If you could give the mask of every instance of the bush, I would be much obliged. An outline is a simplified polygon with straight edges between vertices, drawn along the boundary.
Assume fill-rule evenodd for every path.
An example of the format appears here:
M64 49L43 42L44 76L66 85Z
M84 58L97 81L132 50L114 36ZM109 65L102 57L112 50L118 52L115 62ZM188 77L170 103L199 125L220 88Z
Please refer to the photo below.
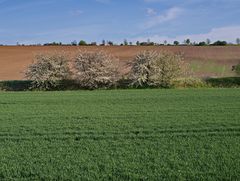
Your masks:
M76 55L74 64L75 72L75 76L79 83L82 88L90 89L105 88L110 88L116 85L117 82L119 78L120 73L119 72L117 63L117 59L112 56L111 55L101 51L99 52L93 52L83 51L85 52L80 52Z
M240 77L225 77L223 78L209 78L205 80L207 83L213 87L224 88L235 88L240 87Z
M184 72L184 68L185 66L183 60L182 55L178 54L174 54L169 52L162 52L158 53L154 51L146 51L138 54L135 58L133 62L132 68L130 72L131 79L133 80L132 84L137 87L149 86L158 87L163 87L167 88L172 86L172 82L174 79L179 77Z
M227 42L225 41L217 41L213 43L212 46L226 46L227 44Z
M212 87L203 80L198 78L181 78L179 79L172 80L174 81L172 83L174 88L199 88Z
M31 89L48 90L50 90L56 88L62 80L65 80L70 78L71 74L69 66L68 61L64 53L55 53L53 54L40 54L35 57L35 61L28 67L26 72L25 73L27 79L32 81L32 85Z
M78 45L81 46L86 46L88 44L83 40L81 40Z
M0 81L0 91L24 91L28 90L31 86L32 81L31 83L31 81L21 80L14 80L10 81Z
M130 73L131 78L133 82L132 83L134 86L139 87L149 86L150 78L151 66L151 62L157 59L158 54L154 51L145 51L143 52L142 52L137 55L136 56L133 61L132 66Z

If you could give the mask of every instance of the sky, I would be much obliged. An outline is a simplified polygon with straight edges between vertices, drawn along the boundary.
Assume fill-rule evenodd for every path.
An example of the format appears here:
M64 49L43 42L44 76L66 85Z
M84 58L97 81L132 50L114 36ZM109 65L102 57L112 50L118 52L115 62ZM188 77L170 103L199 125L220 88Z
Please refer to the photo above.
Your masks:
M133 42L151 40L162 44L166 39L170 44L175 40L182 42L188 38L193 42L205 41L208 37L211 41L222 40L235 43L236 38L240 37L240 0L0 0L0 44L16 44L17 42L21 44L32 44L52 42L58 42L69 43L75 40L85 40L88 42L100 42L104 39L119 43L126 39Z

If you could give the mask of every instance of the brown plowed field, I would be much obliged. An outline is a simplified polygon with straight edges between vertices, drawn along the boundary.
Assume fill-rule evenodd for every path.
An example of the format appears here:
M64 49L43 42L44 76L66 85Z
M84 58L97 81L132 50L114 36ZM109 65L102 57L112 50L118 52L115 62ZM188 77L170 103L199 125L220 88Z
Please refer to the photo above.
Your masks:
M128 46L94 47L83 47L61 46L22 46L0 46L0 80L20 80L25 78L23 72L28 65L32 62L35 55L39 53L45 52L64 51L72 55L79 50L85 50L98 51L103 50L108 52L119 58L122 66L128 61L129 61L139 52L145 50L154 50L158 51L165 50L176 52L183 52L187 61L193 64L193 68L195 76L214 76L221 75L226 76L231 75L231 66L236 64L236 63L240 62L240 46L214 47L204 47L182 46L150 46L146 47ZM221 67L224 67L224 73L222 72Z

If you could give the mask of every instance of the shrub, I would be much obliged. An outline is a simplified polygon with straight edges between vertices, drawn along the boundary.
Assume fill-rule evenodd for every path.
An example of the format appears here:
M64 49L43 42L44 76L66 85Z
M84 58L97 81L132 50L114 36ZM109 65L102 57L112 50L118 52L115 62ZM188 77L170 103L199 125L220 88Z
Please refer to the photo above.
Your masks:
M81 40L78 45L81 46L86 46L88 44L83 40Z
M225 41L217 41L212 44L214 46L226 46L227 44L227 42Z
M130 72L131 77L133 81L132 83L134 86L141 87L145 86L162 87L171 87L172 83L174 79L179 77L183 72L184 74L184 69L185 65L183 61L182 55L178 54L174 54L169 52L162 52L158 53L154 51L147 51L139 53L135 58Z
M200 88L211 87L211 86L207 84L204 80L197 78L181 78L173 80L173 82L172 83L174 88Z
M28 80L32 80L32 85L31 89L50 90L56 88L62 80L65 80L70 78L71 74L69 66L68 61L64 53L55 53L51 54L40 54L36 56L34 61L27 69L25 73L25 75Z
M205 80L207 83L213 87L230 88L235 88L240 87L240 77L225 77L223 78L209 78Z
M74 64L75 72L75 76L79 83L81 87L88 89L107 88L109 88L115 86L119 78L119 72L117 63L117 59L115 58L111 55L101 51L99 52L92 52L84 51L78 53L75 58Z
M239 76L240 76L240 64L233 66L232 70Z
M158 55L157 52L153 51L145 51L143 52L142 52L137 55L136 56L133 61L131 70L130 75L132 80L134 81L131 83L137 87L139 87L148 86L150 81L151 63L153 61L157 58Z
M24 91L28 90L31 86L32 81L20 80L14 80L10 81L0 81L0 92L1 90L4 91Z

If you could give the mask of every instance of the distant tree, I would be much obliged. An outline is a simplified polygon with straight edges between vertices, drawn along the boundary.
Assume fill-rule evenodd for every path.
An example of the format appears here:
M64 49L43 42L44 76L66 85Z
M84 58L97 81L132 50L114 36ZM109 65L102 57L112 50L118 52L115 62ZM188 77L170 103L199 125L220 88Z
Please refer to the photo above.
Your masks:
M77 46L77 41L75 40L71 42L72 47L73 46Z
M139 40L138 42L137 40L136 45L139 46L140 44Z
M191 42L190 39L186 39L185 42L185 44L190 45Z
M108 45L113 46L114 44L112 41L108 41Z
M216 46L226 46L227 44L227 42L225 41L219 41L219 40L215 42L211 45Z
M130 43L128 44L132 46L134 44L132 42L128 42Z
M148 46L154 46L156 44L154 42L150 42L149 41Z
M127 39L124 39L124 45L127 46L128 44L128 43Z
M87 44L84 40L80 40L79 44L77 45L82 46L86 46Z
M201 46L206 46L207 45L206 42L200 42L196 45Z
M149 39L148 38L147 43L150 44L151 40Z
M239 45L240 45L240 38L237 38L236 40L236 44Z
M63 44L61 42L57 43L58 42L54 42L50 43L46 43L42 45L47 46L58 46Z
M102 44L100 45L105 46L106 45L106 41L104 40L102 40Z
M164 40L164 45L167 45L167 40Z
M211 44L211 40L210 39L206 39L206 44L209 45Z
M89 46L97 46L97 42L93 42L89 44L91 45Z
M179 42L178 41L174 41L174 45L177 45L175 46L179 45Z
M149 44L146 42L142 42L141 41L140 46L147 46Z

